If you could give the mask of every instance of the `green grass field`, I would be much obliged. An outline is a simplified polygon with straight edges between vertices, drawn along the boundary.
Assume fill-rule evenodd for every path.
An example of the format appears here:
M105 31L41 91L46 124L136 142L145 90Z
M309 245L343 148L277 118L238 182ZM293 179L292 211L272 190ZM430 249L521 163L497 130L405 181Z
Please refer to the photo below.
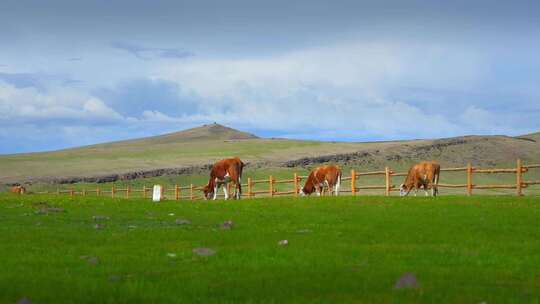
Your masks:
M358 197L284 198L205 202L164 202L155 204L145 200L130 200L105 198L32 195L19 196L2 194L0 198L0 241L1 245L0 303L14 303L23 298L39 303L303 303L540 303L540 197L482 196L472 197L450 196L435 198ZM396 281L407 272L416 276L416 287L396 289ZM210 248L216 252L210 256L200 256L192 251L196 248ZM234 221L234 228L222 230L219 225L228 220ZM176 225L178 219L190 220L190 225ZM289 240L289 246L279 246L278 241Z

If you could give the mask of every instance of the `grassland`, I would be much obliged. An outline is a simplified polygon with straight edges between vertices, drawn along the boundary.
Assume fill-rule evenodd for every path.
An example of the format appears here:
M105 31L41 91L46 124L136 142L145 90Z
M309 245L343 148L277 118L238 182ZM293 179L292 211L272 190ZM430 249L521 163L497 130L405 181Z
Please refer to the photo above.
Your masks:
M2 194L0 198L0 234L2 270L0 274L0 303L13 303L24 297L37 303L341 303L536 303L540 300L540 198L503 196L418 198L350 197L297 199L284 198L207 202L165 202L154 204L147 201L88 197L78 198L33 195L19 196ZM417 281L412 288L396 289L396 281L406 273L413 274ZM193 252L194 248L211 248L215 255L201 256ZM233 229L220 229L220 224L228 220L235 222ZM278 246L278 240L289 240L289 246ZM178 219L190 220L190 224L176 225Z
M310 165L300 165L292 169L282 164L287 161L324 156L335 156L358 153L349 158L341 159L337 158L336 162L345 168L353 167L359 170L379 170L387 166L397 170L403 170L416 161L430 159L438 160L444 166L463 166L470 160L475 166L500 167L513 167L517 158L523 159L525 163L540 162L540 135L535 134L519 137L497 136L472 136L444 139L358 143L310 141L261 138L219 125L207 125L201 127L159 136L48 152L7 155L0 155L0 184L9 184L18 182L32 184L30 188L41 189L47 186L47 179L63 177L84 177L167 168L194 167L208 164L225 157L238 156L251 165L246 170L253 176L267 176L274 173L280 176L290 175L294 170L299 171L310 169ZM177 176L183 183L190 179L199 182L204 175L196 172L192 176Z

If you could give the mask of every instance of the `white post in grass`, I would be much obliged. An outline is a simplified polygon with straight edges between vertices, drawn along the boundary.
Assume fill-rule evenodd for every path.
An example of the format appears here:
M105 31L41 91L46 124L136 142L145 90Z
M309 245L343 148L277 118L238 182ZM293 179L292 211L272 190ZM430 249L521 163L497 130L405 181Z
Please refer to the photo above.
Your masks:
M153 202L159 202L161 200L162 196L162 189L161 185L154 185L153 190L153 194L152 198Z

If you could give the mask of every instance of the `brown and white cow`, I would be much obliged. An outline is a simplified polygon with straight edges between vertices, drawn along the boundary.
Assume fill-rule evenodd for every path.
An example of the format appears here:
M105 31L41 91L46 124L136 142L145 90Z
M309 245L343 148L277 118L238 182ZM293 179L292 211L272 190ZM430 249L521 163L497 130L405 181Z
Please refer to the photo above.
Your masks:
M321 166L314 169L309 175L306 181L304 187L300 191L300 195L309 195L316 191L317 196L320 196L324 187L324 186L328 187L330 193L334 192L334 195L338 196L341 183L342 172L340 168L334 165L328 165L326 166Z
M221 160L215 163L211 169L210 176L208 183L203 189L205 199L210 199L211 197L214 201L217 197L217 192L220 186L222 185L226 201L229 198L228 185L231 181L235 186L235 192L234 197L239 200L241 196L241 180L244 164L238 157Z
M440 166L437 162L433 161L425 161L427 162L422 162L415 165L410 168L407 176L404 183L400 185L400 196L407 196L414 187L416 197L419 188L423 186L425 193L427 197L428 195L427 189L431 188L431 196L437 196L438 192L438 185L440 174Z
M19 186L14 186L11 188L11 192L13 193L20 194L24 194L26 192L26 188L24 186L18 185Z

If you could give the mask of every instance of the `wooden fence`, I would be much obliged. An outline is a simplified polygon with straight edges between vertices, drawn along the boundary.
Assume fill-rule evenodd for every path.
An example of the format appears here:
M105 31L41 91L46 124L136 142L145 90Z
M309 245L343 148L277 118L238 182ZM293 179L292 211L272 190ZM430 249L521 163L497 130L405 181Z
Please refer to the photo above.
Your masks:
M466 167L448 168L441 168L442 172L466 172L466 183L460 184L449 184L439 183L439 188L463 188L468 196L473 195L473 189L514 189L517 196L523 195L523 189L531 185L540 184L540 180L525 180L524 175L529 169L540 168L540 164L524 165L518 158L515 168L506 169L494 168L477 168L468 163ZM394 185L392 178L406 176L407 172L395 172L387 166L384 170L365 172L352 169L349 176L342 176L342 189L339 193L349 193L353 195L358 195L364 190L384 190L384 195L388 196L394 191L399 191L398 186ZM295 174L291 179L276 180L272 175L265 179L254 180L250 177L247 178L247 183L243 184L244 196L250 198L264 196L270 197L286 195L298 196L298 192L301 187L301 182L308 177ZM98 186L92 189L75 190L74 188L66 190L57 189L56 194L83 195L81 196L91 195L129 198L135 196L145 198L151 198L152 187L146 187L136 188L129 186L122 188L116 188L114 184L111 188L105 189ZM191 184L187 186L162 186L162 195L163 199L182 200L198 200L203 199L201 186ZM475 184L473 177L477 174L515 174L515 183L483 185ZM357 185L366 176L380 176L384 178L384 185ZM289 185L287 191L278 191L278 185ZM223 197L223 194L218 194L218 197ZM256 191L256 185L260 185Z

